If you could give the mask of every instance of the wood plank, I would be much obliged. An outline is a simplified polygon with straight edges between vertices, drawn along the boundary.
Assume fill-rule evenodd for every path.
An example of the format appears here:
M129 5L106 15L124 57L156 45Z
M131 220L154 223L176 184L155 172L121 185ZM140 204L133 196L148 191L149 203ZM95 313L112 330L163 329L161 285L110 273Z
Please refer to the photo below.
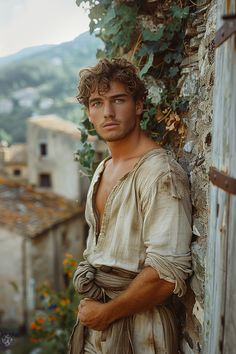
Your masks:
M205 316L204 341L204 354L233 353L236 347L236 284L236 196L231 195L212 185L210 187L210 208L208 248L206 268L206 293ZM236 177L236 98L236 54L234 44L234 39L233 37L228 40L216 50L213 124L212 157L212 165L233 177ZM217 29L222 26L221 16L227 11L223 7L225 3L219 0L217 14ZM235 9L235 3L229 0L226 5L232 14Z

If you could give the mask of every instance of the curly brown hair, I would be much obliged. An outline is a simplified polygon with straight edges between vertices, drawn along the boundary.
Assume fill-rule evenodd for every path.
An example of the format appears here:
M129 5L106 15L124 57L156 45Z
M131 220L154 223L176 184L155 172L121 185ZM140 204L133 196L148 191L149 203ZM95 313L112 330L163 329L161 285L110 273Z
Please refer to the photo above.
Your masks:
M125 59L118 58L109 60L107 59L101 59L95 66L80 70L79 78L80 77L78 88L78 94L76 97L80 103L84 105L88 108L89 106L89 99L92 93L96 90L101 95L107 92L110 88L110 82L115 80L120 82L125 85L128 93L132 95L132 96L135 101L140 100L145 100L147 94L147 90L142 80L138 77L136 69L134 65Z

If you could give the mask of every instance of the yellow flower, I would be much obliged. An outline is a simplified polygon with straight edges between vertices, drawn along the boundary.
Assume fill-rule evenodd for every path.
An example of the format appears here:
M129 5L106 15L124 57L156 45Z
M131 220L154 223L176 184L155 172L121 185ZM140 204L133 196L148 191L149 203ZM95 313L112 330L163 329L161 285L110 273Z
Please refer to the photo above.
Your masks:
M72 254L66 253L65 256L67 258L73 258Z
M67 260L69 259L64 259L63 264L63 265L67 265L69 261Z
M68 299L61 299L60 301L60 305L63 306L65 306L69 304L70 302L70 300Z

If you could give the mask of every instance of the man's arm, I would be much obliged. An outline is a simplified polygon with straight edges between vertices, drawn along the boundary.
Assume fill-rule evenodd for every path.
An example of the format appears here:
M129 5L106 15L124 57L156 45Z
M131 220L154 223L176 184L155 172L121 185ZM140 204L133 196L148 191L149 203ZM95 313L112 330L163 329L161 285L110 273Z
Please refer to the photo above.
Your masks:
M131 283L129 287L120 295L116 298L104 304L88 298L81 301L79 307L79 317L82 324L90 328L97 330L104 330L113 322L121 318L147 310L155 306L163 303L173 292L175 284L159 278L158 273L152 267L145 267Z

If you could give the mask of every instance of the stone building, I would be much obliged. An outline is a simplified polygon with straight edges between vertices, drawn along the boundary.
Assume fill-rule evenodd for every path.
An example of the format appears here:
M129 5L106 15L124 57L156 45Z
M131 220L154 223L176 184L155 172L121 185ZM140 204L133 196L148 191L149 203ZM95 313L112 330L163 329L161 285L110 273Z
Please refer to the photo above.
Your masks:
M70 253L80 261L85 245L85 225L83 215L83 209L76 203L50 192L39 192L26 184L0 177L0 280L1 284L0 291L0 327L10 328L14 326L20 327L28 324L31 318L31 313L35 307L36 289L46 280L54 289L60 291L63 287L63 274L62 263L65 253Z
M76 125L57 116L53 115L33 117L28 120L27 133L28 157L28 180L30 184L43 190L52 191L57 194L73 200L77 200L80 202L85 198L88 185L88 180L79 172L79 164L74 161L74 153L80 146L80 133Z
M28 175L27 156L27 145L22 143L20 144L14 144L10 146L9 146L3 142L1 143L0 144L0 173L12 179L21 180L27 180Z

